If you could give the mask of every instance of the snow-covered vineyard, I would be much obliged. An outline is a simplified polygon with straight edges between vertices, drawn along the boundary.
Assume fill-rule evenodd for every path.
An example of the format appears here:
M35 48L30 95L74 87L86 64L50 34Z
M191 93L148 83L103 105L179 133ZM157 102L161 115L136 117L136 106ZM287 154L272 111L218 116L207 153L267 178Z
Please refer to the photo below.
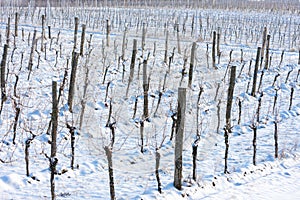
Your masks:
M32 0L26 6L17 1L0 3L0 77L1 85L0 130L0 199L204 199L299 199L300 175L299 145L300 115L299 83L300 79L300 27L299 2L290 1L280 9L281 0L270 7L269 1L250 1L248 9L246 0L239 6L228 1L215 1L214 6L205 2L189 1L188 7L172 1L150 1L148 5L126 2L76 1L72 2L58 1L53 7L50 1L38 8Z

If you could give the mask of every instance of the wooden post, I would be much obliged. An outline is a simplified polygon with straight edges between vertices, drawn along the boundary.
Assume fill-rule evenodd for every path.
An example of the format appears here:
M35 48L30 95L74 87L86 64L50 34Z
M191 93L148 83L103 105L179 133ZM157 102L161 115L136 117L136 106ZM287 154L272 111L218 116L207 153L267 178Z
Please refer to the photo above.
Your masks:
M123 36L122 47L122 59L125 60L125 56L126 42L126 36L128 29L126 24L125 27L125 28Z
M212 50L212 64L213 68L217 69L216 68L216 31L213 31L213 35Z
M221 52L220 49L220 42L221 34L220 27L218 27L217 36L217 55L220 61Z
M116 199L115 197L114 180L113 169L112 154L112 150L111 146L105 146L104 148L108 162L109 179L110 191L111 200L115 200Z
M253 82L251 96L255 97L256 89L257 76L259 64L260 63L261 47L258 47L257 52L255 66L253 78Z
M189 72L189 76L188 87L191 88L193 75L194 62L195 58L196 42L193 42L192 46L191 55L190 65Z
M142 43L141 46L143 52L145 48L146 31L146 24L144 21L143 23L142 27L143 25L142 30Z
M73 51L77 50L76 49L77 39L78 29L79 21L78 17L75 17L75 22L74 37L74 44Z
M149 118L148 103L148 95L149 85L147 73L147 61L149 60L145 59L143 62L143 82L144 98L144 106L143 115L144 119L148 119Z
M73 105L73 101L75 90L76 71L77 71L78 58L79 56L77 52L73 52L72 58L72 62L71 66L72 65L70 81L69 92L68 97L68 101L69 111L72 112L74 111L72 109Z
M126 97L128 96L129 88L134 76L134 69L136 57L137 51L137 41L135 38L133 41L133 46L132 55L130 67L130 72L128 84L126 92Z
M37 31L35 29L34 32L32 42L31 50L29 60L28 67L29 73L31 72L33 64L33 56L36 44L36 35ZM28 78L29 80L29 77Z
M56 172L56 165L58 161L56 157L57 147L57 142L56 144L57 137L58 117L58 110L57 91L57 83L56 81L52 81L52 113L51 117L52 125L52 130L51 137L52 135L51 148L51 156L49 160L50 162L51 178L50 176L51 192L52 200L56 199L55 198L55 181L54 176Z
M51 116L52 124L52 131L51 152L51 157L55 157L56 155L56 147L57 149L56 142L57 135L58 119L58 109L57 92L57 83L56 81L52 81L52 118Z
M111 26L110 21L108 18L106 21L106 46L109 47L110 43L110 38Z
M4 44L4 46L2 58L0 69L1 71L1 77L0 75L1 81L1 103L3 106L3 103L6 99L6 82L5 78L6 70L7 57L8 49L8 44ZM2 110L2 105L1 108Z
M177 38L177 43L178 53L181 54L180 41L179 27L179 23L176 24Z
M230 134L231 131L231 113L233 98L234 89L235 85L236 71L236 66L232 66L231 69L230 81L229 86L227 99L226 114L226 128Z
M261 56L260 59L261 61L260 66L260 70L262 67L262 63L264 56L264 52L266 44L267 31L267 27L264 27L263 35L262 42Z
M192 38L194 32L194 28L195 24L194 26L195 22L195 15L194 13L192 17L191 30L191 36Z
M18 37L18 17L19 15L17 11L15 14L15 37Z
M80 56L83 56L84 43L85 39L85 35L86 25L84 24L83 23L82 28L81 40L80 51Z
M42 15L42 26L41 41L41 50L43 53L44 49L44 45L45 31L45 15Z
M265 60L265 64L264 68L266 71L269 67L269 52L270 40L270 36L268 33L267 37L266 50Z
M8 17L8 20L6 32L6 43L8 46L9 48L10 38L10 20L11 22L10 17Z
M164 61L167 65L168 57L168 43L169 31L167 30L166 34L165 47ZM300 56L300 50L299 52L299 58ZM300 58L299 59L300 61Z
M51 39L51 26L49 24L48 29L48 38Z
M184 131L185 119L186 99L186 88L178 88L178 107L176 128L175 147L175 154L174 165L175 163L174 170L174 187L178 189L179 190L181 190L182 184L182 161L183 141Z

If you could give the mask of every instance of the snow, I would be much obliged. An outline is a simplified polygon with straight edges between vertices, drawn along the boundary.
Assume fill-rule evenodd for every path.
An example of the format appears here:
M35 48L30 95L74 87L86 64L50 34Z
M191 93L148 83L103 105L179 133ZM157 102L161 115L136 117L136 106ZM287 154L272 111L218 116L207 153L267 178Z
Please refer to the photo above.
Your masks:
M163 62L164 54L164 36L163 22L174 23L176 17L182 24L184 16L200 16L196 10L158 10L115 8L92 9L87 12L83 9L70 8L63 14L52 7L51 19L47 19L52 27L52 39L45 38L47 55L40 51L40 39L35 52L33 68L29 80L27 67L32 39L27 41L27 37L36 29L40 36L41 26L37 9L32 19L26 18L24 12L27 8L21 9L19 30L24 29L25 39L22 40L21 31L16 39L16 48L12 59L13 43L12 35L8 56L7 97L1 113L0 142L0 199L47 199L51 198L49 160L51 135L47 134L52 110L52 81L58 81L58 89L63 82L66 67L68 72L67 81L59 103L59 121L57 145L58 173L55 177L57 199L110 199L107 159L103 147L110 144L112 139L111 129L105 124L115 122L115 141L112 152L116 199L296 199L300 199L300 156L299 147L300 114L299 81L297 77L299 70L297 51L291 51L290 44L278 41L283 39L275 25L267 27L275 38L271 45L272 63L270 69L265 71L260 92L263 92L262 105L258 122L256 112L258 107L259 93L254 98L250 93L257 45L261 43L246 37L237 38L233 32L234 26L242 26L238 19L250 20L249 26L255 26L260 39L260 28L255 23L261 22L265 24L282 18L282 22L287 26L287 19L294 17L290 27L296 30L300 17L289 13L267 13L239 11L224 11L220 17L217 10L205 10L201 13L205 32L200 32L197 19L197 31L190 37L190 21L187 25L187 32L181 35L182 53L186 48L186 53L179 54L175 49L174 60L170 67ZM188 69L191 45L197 39L196 63L192 87L187 89L186 123L183 148L183 188L179 191L173 187L174 155L175 140L170 140L172 121L171 116L176 111L178 86L187 86L188 76L184 76L181 84L181 72L184 62L185 54L188 58ZM88 22L84 51L86 55L79 57L73 113L71 113L67 104L73 42L73 14L80 15L81 23ZM229 76L224 77L228 65L237 65L237 75L232 114L232 132L229 136L228 174L224 174L224 154L225 148L224 137L225 113ZM127 88L133 39L141 40L141 30L135 17L129 18L131 12L143 20L152 19L147 28L146 46L143 53L139 43L133 83L131 83L128 97L124 94ZM140 134L144 96L143 97L142 62L149 52L148 71L151 75L149 94L149 107L150 119L144 122L144 151L141 152ZM224 33L230 34L225 42L222 36L220 48L222 52L218 69L213 69L211 65L211 38L208 32L216 28L203 22L210 16L211 24L214 20ZM104 47L101 42L105 40L104 20L97 21L97 12L105 19L114 13L124 17L126 22L113 22L110 47ZM192 146L195 139L197 126L202 135L198 144L197 169L197 181L192 180ZM67 123L75 127L75 161L74 170L70 168L71 152L70 143L71 135L66 126ZM156 149L161 155L159 172L162 186L162 194L158 194L155 173L155 155ZM125 60L118 63L122 44L124 23L129 25ZM3 8L1 15L0 33L2 37L1 45L3 47L7 16L13 15ZM26 177L25 158L25 142L34 136L29 148L29 165L30 175ZM253 148L253 125L257 126L257 147L256 166L252 164ZM278 158L274 157L274 123L278 123ZM15 144L13 144L13 129L16 107L20 108L20 115L17 123ZM177 42L170 24L169 57ZM238 100L242 102L241 122L238 124ZM83 102L86 104L81 130L79 126ZM160 92L164 92L156 116L154 115ZM293 104L289 110L291 87L294 88ZM88 76L86 94L83 101L86 72ZM279 66L282 49L290 49L285 51L283 62ZM198 105L197 102L200 86L204 89ZM112 118L107 121L110 105L112 105ZM167 73L166 87L162 90L165 73ZM135 118L133 116L136 99L138 103ZM200 113L198 126L196 118L197 107ZM88 39L90 34L94 35L89 48ZM244 53L243 61L240 60L240 48ZM19 81L15 92L14 87L17 75ZM153 42L157 44L155 56L153 52ZM93 18L89 22L87 13L92 13ZM232 49L232 60L229 64L229 53ZM56 54L62 45L61 56ZM231 22L231 28L227 28L226 22ZM206 44L209 44L209 51L206 55ZM261 70L258 71L258 83L261 76ZM106 66L108 71L103 84ZM276 81L273 85L274 77L280 74ZM277 95L277 105L272 104ZM78 38L78 47L81 33L79 29ZM173 19L165 19L173 13ZM285 79L291 69L289 79ZM123 81L123 63L125 76ZM261 17L269 17L262 21ZM0 56L4 49L0 48ZM56 43L60 31L59 41Z

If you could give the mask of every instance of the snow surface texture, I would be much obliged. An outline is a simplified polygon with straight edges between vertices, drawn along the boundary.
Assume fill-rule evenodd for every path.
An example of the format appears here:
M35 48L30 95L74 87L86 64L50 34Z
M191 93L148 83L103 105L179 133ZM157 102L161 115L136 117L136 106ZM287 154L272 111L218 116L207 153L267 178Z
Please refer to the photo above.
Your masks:
M115 142L113 148L113 164L116 195L118 199L299 199L300 177L299 143L300 115L298 52L293 48L299 45L299 38L291 36L297 29L300 17L292 14L231 11L222 11L206 10L201 12L193 10L163 10L100 8L96 9L68 8L63 12L60 8L35 9L31 8L19 8L19 35L15 38L16 50L11 34L7 65L7 99L4 103L1 115L0 140L1 173L0 178L0 199L47 199L51 198L49 162L45 155L49 155L51 137L47 132L52 111L51 86L53 79L61 86L66 68L68 73L67 81L59 103L59 122L57 147L58 173L55 177L57 199L110 199L107 161L103 147L109 145L112 139L111 130L105 124L116 122ZM184 65L188 73L192 41L198 41L192 87L188 88L183 158L183 188L180 192L173 187L174 155L174 140L170 140L172 121L171 116L176 111L178 86L187 87L188 75L181 73ZM73 113L68 112L67 100L71 68L71 58L74 42L74 16L79 16L80 24L87 23L87 29L84 48L84 56L79 57ZM268 31L271 35L270 52L271 59L269 69L264 71L262 86L255 97L250 96L257 46L261 46L262 31L264 26L268 26ZM232 114L232 132L229 137L228 174L224 174L224 130L228 83L228 66L237 65L237 75ZM143 120L143 60L148 57L148 73L150 77L149 104L150 121ZM219 27L221 32L220 62L214 70L211 61L211 32ZM127 98L125 94L128 83L133 39L138 39L138 49L133 80ZM192 145L195 139L197 127L201 134L198 150L197 167L197 181L192 180ZM76 127L75 170L70 168L70 134L66 122ZM14 11L7 8L1 8L1 48L5 42L6 24L8 15L13 19ZM46 30L44 42L46 53L41 51L41 14L48 12L46 22L51 28L51 40ZM33 69L30 75L27 68L34 28L37 30L37 46L34 55ZM158 194L155 173L155 152L158 147L161 156L159 173L162 185L162 194ZM26 140L31 137L36 134L29 147L30 176L26 176L24 153ZM174 58L170 65L164 63L164 45L167 29L169 33L168 58L174 49ZM253 148L252 144L253 134L252 125L257 125L257 148L256 167L252 163ZM278 122L278 134L279 156L274 159L274 122ZM109 17L112 21L110 40L110 46L106 48L105 23ZM125 57L120 59L125 23L128 27ZM13 127L16 107L20 107L20 114L17 124L15 145L13 142ZM141 48L142 22L147 22L146 47ZM177 20L180 25L181 53L179 53L176 38L177 33L173 27ZM144 144L142 153L140 135L141 121L144 122ZM256 121L258 101L263 91L262 104L258 121ZM85 104L83 126L79 129L80 115ZM241 120L238 124L238 104L240 100L242 107ZM160 92L162 92L162 98L156 115L154 115ZM79 51L81 28L79 28L76 51ZM194 32L191 32L191 17L195 17ZM200 86L204 91L197 105ZM108 121L109 107L112 106L112 118ZM137 100L137 111L134 117L133 108ZM17 75L19 79L14 95L14 87ZM294 91L291 108L290 99L292 87ZM258 75L258 83L263 70L260 68ZM284 56L281 63L281 53L285 49ZM165 73L167 78L163 89ZM274 100L277 95L277 102L274 107ZM185 33L183 26L186 19ZM241 59L241 48L244 54ZM279 74L277 81L273 79ZM200 111L197 117L197 107Z

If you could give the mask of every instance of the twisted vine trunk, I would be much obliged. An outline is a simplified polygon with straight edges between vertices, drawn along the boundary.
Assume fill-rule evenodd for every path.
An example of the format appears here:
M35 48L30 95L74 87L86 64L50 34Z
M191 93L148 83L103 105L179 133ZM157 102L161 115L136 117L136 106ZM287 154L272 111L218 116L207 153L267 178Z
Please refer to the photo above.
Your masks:
M159 172L160 158L161 156L159 152L158 151L157 149L155 155L156 160L155 171L157 183L158 191L160 193L162 193L161 180L160 182Z

